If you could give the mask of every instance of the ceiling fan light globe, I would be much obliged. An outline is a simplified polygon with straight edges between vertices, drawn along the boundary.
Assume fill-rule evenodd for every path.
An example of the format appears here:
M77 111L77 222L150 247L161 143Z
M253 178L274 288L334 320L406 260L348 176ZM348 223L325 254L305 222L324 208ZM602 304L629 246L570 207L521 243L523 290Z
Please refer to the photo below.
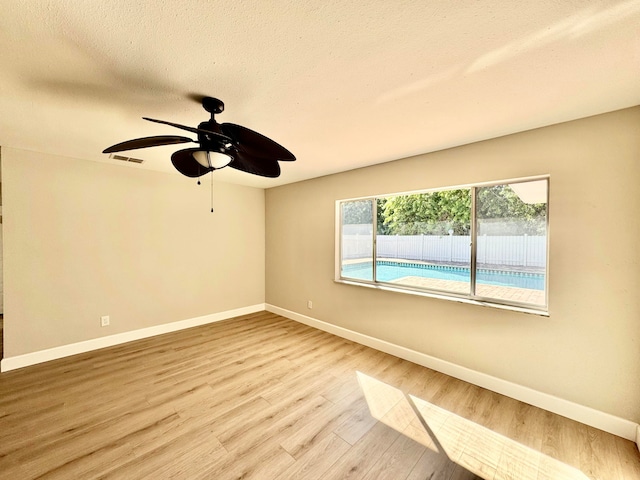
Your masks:
M218 169L222 168L226 166L232 161L232 157L222 153L199 150L193 153L193 156L197 162L205 168L209 168Z
M213 152L209 152L210 162L211 166L216 169L219 169L227 166L233 159L232 157L223 153Z

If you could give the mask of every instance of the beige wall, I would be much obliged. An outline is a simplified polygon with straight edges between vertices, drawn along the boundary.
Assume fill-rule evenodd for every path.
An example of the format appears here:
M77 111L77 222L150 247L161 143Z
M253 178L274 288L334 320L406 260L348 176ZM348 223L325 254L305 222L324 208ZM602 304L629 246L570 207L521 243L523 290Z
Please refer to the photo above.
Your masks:
M640 180L640 107L629 109L461 147L276 188L266 191L266 299L267 303L428 354L485 373L634 421L640 421L640 234L638 184ZM550 173L550 318L342 284L334 283L334 206L337 199L530 176ZM305 308L308 299L313 300L313 311Z
M264 303L264 190L216 182L216 213L210 213L210 193L208 181L198 188L196 181L183 176L2 148L4 240L5 358L108 335L258 304ZM110 315L111 327L100 328L101 315Z

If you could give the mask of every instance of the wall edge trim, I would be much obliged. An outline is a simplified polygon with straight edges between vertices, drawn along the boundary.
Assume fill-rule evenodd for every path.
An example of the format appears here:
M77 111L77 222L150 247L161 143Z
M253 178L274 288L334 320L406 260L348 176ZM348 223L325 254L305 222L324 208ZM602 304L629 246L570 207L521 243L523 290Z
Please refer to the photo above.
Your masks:
M5 372L53 360L133 341L220 321L265 310L265 303L253 305L178 321L92 339L84 341L29 353L12 357L4 358L0 363L0 372Z
M267 303L266 310L307 325L415 363L526 403L635 442L640 447L640 425L628 420L579 404L480 372L404 347L311 317Z

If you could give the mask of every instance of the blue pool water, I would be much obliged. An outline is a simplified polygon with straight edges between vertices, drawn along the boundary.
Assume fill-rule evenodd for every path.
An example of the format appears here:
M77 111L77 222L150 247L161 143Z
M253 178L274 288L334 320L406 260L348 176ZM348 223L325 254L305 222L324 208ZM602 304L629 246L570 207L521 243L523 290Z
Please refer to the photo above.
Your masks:
M385 261L377 261L377 281L388 282L393 281L403 277L410 276L466 282L470 283L470 269L463 267L414 264L407 264ZM476 283L539 290L544 290L545 279L544 274L539 274L478 269ZM367 280L372 280L372 262L367 262L342 266L342 277Z

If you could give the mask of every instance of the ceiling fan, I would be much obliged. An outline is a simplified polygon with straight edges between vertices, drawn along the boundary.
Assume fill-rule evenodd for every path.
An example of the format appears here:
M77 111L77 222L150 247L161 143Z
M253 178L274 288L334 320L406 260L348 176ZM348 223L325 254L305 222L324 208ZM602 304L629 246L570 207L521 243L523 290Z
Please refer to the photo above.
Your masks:
M296 161L295 156L288 150L274 141L254 131L239 125L228 123L219 124L215 119L215 115L223 112L224 104L221 100L211 97L202 97L201 101L203 108L210 113L210 120L202 122L195 128L166 121L143 117L144 120L168 125L197 134L197 140L182 136L166 135L138 138L113 145L105 149L102 153L110 153L149 147L185 143L198 143L199 147L182 149L172 154L171 160L175 168L183 175L194 178L228 166L251 174L274 178L280 176L280 167L278 161Z

